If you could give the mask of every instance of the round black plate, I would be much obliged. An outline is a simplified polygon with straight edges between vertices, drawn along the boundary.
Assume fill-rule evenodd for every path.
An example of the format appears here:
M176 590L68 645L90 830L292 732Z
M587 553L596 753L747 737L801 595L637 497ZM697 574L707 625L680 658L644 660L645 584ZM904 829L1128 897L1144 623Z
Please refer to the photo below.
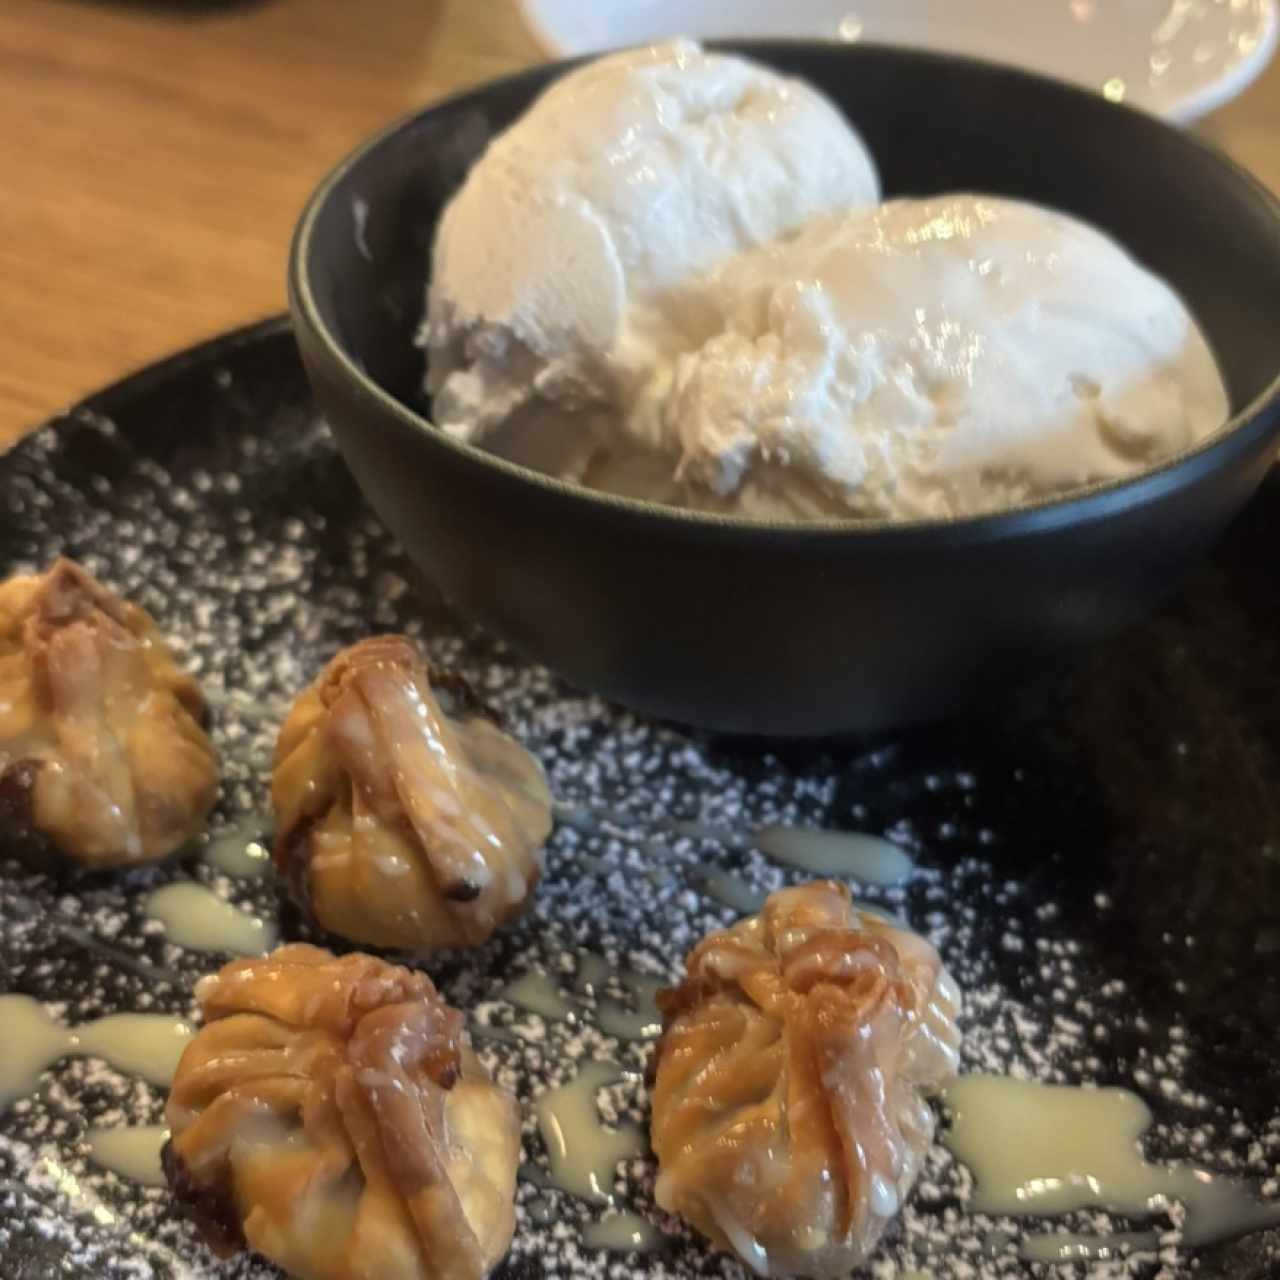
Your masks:
M1274 559L1280 542L1280 477L1275 473L1184 592L1158 616L1093 653L1079 670L984 716L904 737L785 750L714 740L636 717L564 686L485 635L449 619L366 507L314 412L286 323L276 320L218 340L127 379L37 432L0 461L0 573L35 569L64 552L153 612L210 693L225 779L215 825L266 832L269 754L282 706L337 648L375 630L405 629L472 678L542 761L561 800L613 806L625 819L614 832L556 831L535 911L488 947L428 966L447 995L483 1022L514 1026L516 1041L481 1040L482 1056L526 1104L526 1160L544 1160L528 1103L588 1058L612 1057L631 1073L604 1097L607 1115L644 1121L645 1045L616 1043L585 1023L546 1023L497 999L503 982L534 966L571 977L581 947L651 973L672 974L694 939L733 915L692 888L699 863L724 866L760 888L791 878L756 854L655 830L654 814L740 827L767 822L819 823L889 834L914 852L919 869L903 888L858 891L899 911L936 942L967 994L966 1069L1136 1087L1157 1115L1148 1151L1250 1178L1275 1198L1280 1164L1280 602ZM38 1093L0 1113L0 1269L5 1277L273 1276L259 1261L219 1265L170 1211L165 1194L96 1170L85 1156L87 1126L157 1121L163 1094L92 1061L67 1061L47 1074ZM163 869L61 882L0 863L0 990L36 996L73 1023L122 1009L191 1012L190 980L223 958L173 947L139 906L145 890L181 875L203 879L236 901L275 911L274 890L219 877L195 855ZM1026 1267L998 1237L1029 1225L967 1214L968 1175L939 1146L908 1209L876 1258L875 1276L921 1267L934 1277L1021 1275ZM582 1249L578 1229L599 1211L554 1191L552 1224L536 1226L526 1210L538 1188L520 1184L520 1226L504 1275L737 1274L653 1210L651 1160L623 1165L618 1196L673 1236L661 1253L625 1259ZM1276 1273L1276 1232L1197 1252L1132 1258L1108 1274L1260 1277ZM1074 1225L1107 1229L1105 1215L1082 1214ZM78 929L109 949L88 949L67 931ZM142 976L132 958L170 974Z

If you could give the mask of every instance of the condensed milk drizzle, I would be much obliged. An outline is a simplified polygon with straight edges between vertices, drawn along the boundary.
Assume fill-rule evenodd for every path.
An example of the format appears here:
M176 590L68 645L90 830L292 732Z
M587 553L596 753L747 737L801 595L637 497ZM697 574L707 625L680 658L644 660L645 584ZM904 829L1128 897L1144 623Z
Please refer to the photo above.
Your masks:
M97 1128L90 1130L87 1136L90 1157L96 1164L125 1178L145 1185L162 1186L166 1182L161 1165L160 1152L169 1135L169 1130L163 1125Z
M146 899L145 914L163 923L170 942L190 949L231 953L245 956L262 955L273 948L277 940L277 930L274 923L249 914L219 897L207 887L193 881L177 881L153 891Z
M530 971L500 989L499 998L551 1021L590 1021L606 1034L622 1040L643 1040L655 1038L661 1030L661 1019L656 1006L656 992L667 983L665 979L628 970L617 972L618 981L631 998L626 1002L605 993L613 972L604 958L582 951L573 985L574 1000L562 991L556 981L541 972ZM594 1014L586 1003L588 999L594 1003Z
M584 1227L582 1235L583 1244L588 1248L608 1251L649 1253L660 1249L665 1243L665 1237L648 1221L631 1212L619 1212L591 1222Z
M562 1086L545 1091L535 1102L538 1126L547 1150L550 1166L549 1184L588 1202L600 1205L613 1204L615 1175L619 1161L641 1154L645 1147L644 1135L636 1125L628 1123L610 1129L601 1122L596 1096L600 1089L627 1080L627 1075L616 1063L596 1061L585 1064L574 1078Z
M263 835L263 823L253 822L226 829L210 837L204 852L204 861L215 870L235 879L254 879L264 877L272 868L268 841Z
M0 1108L36 1090L43 1071L68 1055L100 1057L121 1073L138 1076L158 1086L169 1085L181 1054L195 1032L188 1022L172 1016L151 1014L113 1014L71 1029L53 1019L38 1001L23 995L0 995L0 1024L5 1038L5 1052L0 1055Z
M1280 1223L1280 1205L1256 1201L1241 1182L1186 1165L1155 1165L1144 1160L1138 1141L1151 1124L1151 1112L1137 1095L1123 1089L1048 1085L1004 1077L974 1075L960 1078L943 1095L953 1121L942 1140L973 1172L977 1184L971 1206L982 1213L1053 1216L1093 1206L1137 1218L1146 1218L1177 1202L1183 1206L1182 1244L1196 1246L1226 1239ZM1153 1233L1110 1236L1036 1235L1024 1242L1023 1256L1042 1262L1113 1258L1126 1248L1154 1248L1159 1238Z
M737 850L757 849L776 861L816 875L848 877L870 885L893 885L906 879L915 868L910 854L889 840L871 834L813 827L769 825L753 830L740 830L654 816L639 817L606 807L556 804L553 809L558 822L586 833L608 835L640 846L658 860L669 860L669 856L659 843L636 833L655 830L669 837L686 837L712 841Z

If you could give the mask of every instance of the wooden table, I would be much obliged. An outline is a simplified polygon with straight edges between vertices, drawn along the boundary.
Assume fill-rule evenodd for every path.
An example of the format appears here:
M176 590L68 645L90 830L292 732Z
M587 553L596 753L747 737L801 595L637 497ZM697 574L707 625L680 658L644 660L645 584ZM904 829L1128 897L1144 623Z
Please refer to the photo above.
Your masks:
M342 154L381 123L450 90L518 67L542 56L511 0L198 0L127 4L96 0L0 0L0 345L0 447L74 399L140 365L210 335L284 308L284 258L292 225L310 189ZM1280 61L1256 86L1201 127L1280 190Z

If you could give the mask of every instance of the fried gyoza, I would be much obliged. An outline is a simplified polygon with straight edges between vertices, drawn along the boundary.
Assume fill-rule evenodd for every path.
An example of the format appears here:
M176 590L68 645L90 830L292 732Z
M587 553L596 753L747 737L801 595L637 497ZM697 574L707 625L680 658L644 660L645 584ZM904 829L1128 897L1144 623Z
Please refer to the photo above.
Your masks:
M360 943L419 951L480 944L524 908L542 872L542 845L551 827L550 794L538 763L523 747L489 720L458 680L432 674L408 638L385 636L367 639L338 654L291 708L277 742L272 790L277 827L275 858L300 906L326 930ZM437 691L460 703L456 717L443 710Z
M845 1274L867 1257L910 1191L934 1132L934 1117L925 1095L942 1087L957 1072L959 991L928 941L855 908L844 884L821 881L771 894L760 914L705 938L688 956L682 985L658 994L665 1027L657 1052L650 1138L660 1166L655 1197L661 1206L683 1217L721 1248L733 1249L759 1274L831 1277Z
M246 1245L303 1280L479 1280L506 1253L514 1228L514 1189L520 1142L518 1109L512 1096L492 1083L468 1047L462 1014L446 1005L426 976L359 953L337 958L325 950L301 944L282 947L267 957L232 962L196 988L205 1023L181 1057L165 1112L172 1136L162 1155L166 1176L182 1207L194 1218L212 1247L224 1257Z
M195 680L181 670L148 613L111 593L74 562L61 558L45 574L13 577L0 584L0 806L7 850L39 862L59 854L89 869L151 862L172 852L200 831L217 793L217 767L211 744L200 724L204 702Z

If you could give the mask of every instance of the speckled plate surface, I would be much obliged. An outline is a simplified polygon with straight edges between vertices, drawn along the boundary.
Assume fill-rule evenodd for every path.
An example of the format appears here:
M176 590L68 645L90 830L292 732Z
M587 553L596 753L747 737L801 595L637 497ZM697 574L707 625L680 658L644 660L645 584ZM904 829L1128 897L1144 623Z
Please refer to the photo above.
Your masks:
M433 657L466 672L541 760L563 802L611 805L621 820L607 832L557 829L534 911L486 948L428 966L447 996L513 1038L479 1040L481 1056L526 1105L525 1160L545 1163L529 1102L592 1058L612 1058L629 1074L601 1097L605 1117L645 1120L645 1044L612 1041L583 1018L552 1023L504 1003L497 993L515 975L542 966L571 987L581 948L650 974L671 974L692 941L733 914L697 891L699 865L721 865L760 889L794 878L755 853L659 831L655 814L741 828L767 822L812 822L888 834L913 852L918 869L901 888L859 888L931 936L967 994L965 1067L1059 1081L1116 1083L1139 1090L1157 1116L1147 1151L1249 1178L1268 1199L1280 1197L1280 585L1280 476L1274 475L1192 582L1159 616L1094 653L1074 672L978 718L902 738L785 751L713 740L632 716L573 690L445 614L365 506L313 410L287 327L279 320L226 337L132 377L34 434L0 461L0 571L32 571L64 552L154 613L210 694L224 784L213 827L265 834L269 755L281 708L340 645L390 627L423 636ZM273 1277L275 1269L252 1259L220 1265L170 1211L164 1191L138 1187L87 1162L87 1127L157 1121L163 1093L87 1058L47 1071L37 1093L0 1113L0 1274L7 1280L53 1277ZM203 880L234 901L277 913L272 886L222 878L196 852L163 869L59 882L0 863L0 991L33 995L70 1023L125 1009L193 1013L188 983L222 958L173 947L140 907L146 890L179 876ZM589 1252L579 1230L599 1209L522 1182L518 1234L501 1276L739 1275L738 1265L705 1250L652 1207L652 1161L643 1157L620 1167L616 1196L671 1235L662 1251L642 1257ZM918 1268L939 1279L1027 1274L1010 1243L1029 1224L968 1213L969 1174L937 1146L914 1199L867 1271L881 1278ZM1094 1274L1255 1278L1280 1275L1280 1232L1184 1252L1168 1222L1162 1250L1096 1266ZM538 1226L527 1205L548 1193L555 1213ZM1067 1221L1106 1231L1106 1215L1085 1212Z

